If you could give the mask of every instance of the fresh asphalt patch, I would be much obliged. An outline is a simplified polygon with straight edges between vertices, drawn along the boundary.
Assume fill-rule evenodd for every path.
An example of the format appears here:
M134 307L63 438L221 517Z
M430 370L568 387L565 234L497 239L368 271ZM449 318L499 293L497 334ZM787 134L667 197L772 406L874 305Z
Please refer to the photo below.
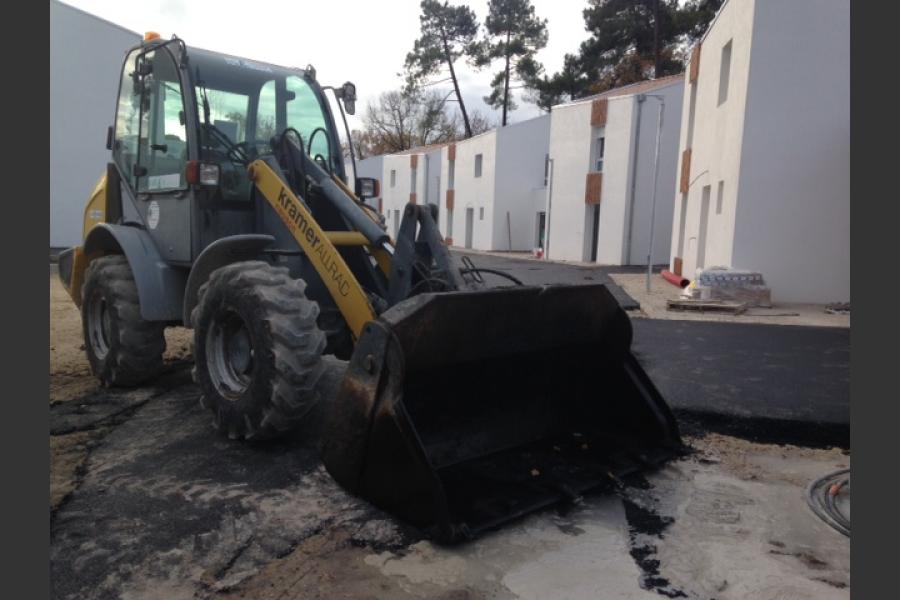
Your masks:
M849 447L850 421L850 330L845 328L644 319L632 319L634 331L633 351L670 406L688 426L698 423L709 429L762 442Z

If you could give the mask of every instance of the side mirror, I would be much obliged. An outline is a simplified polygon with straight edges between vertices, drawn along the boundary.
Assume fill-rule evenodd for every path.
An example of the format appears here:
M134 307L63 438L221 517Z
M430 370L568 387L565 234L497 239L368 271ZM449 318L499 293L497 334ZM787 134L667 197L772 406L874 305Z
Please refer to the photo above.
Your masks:
M351 82L347 81L341 88L341 98L343 102L346 113L354 116L355 112L355 103L357 99L355 85Z
M380 189L379 180L374 178L356 178L355 193L361 199L365 199L378 197L380 194Z

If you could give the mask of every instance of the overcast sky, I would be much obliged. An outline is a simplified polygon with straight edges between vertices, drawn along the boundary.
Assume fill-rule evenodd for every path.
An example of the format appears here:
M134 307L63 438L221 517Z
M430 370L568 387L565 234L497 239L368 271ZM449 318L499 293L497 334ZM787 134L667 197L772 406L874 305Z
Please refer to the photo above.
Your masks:
M406 54L419 34L419 0L336 0L306 1L248 0L62 0L71 5L140 33L150 30L159 32L165 39L176 33L190 45L288 66L303 67L309 63L315 67L320 84L338 85L348 80L356 83L359 99L356 118L351 119L351 128L359 127L358 118L368 101L380 93L402 86L401 72ZM537 56L550 73L561 67L564 54L575 51L582 40L587 38L582 13L587 0L533 0L537 16L548 19L549 44ZM488 91L492 70L477 72L460 60L457 67L468 111L477 108L499 120L499 111L492 111L481 100ZM519 108L509 116L513 123L541 114L536 107L517 97ZM486 13L487 0L468 2L481 23ZM448 82L435 87L452 90ZM459 0L451 0L451 4L464 4Z

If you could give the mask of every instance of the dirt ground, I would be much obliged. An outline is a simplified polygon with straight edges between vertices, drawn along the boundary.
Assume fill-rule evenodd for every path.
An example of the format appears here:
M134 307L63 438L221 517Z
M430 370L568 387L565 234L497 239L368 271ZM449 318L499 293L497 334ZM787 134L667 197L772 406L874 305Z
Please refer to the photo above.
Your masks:
M84 351L80 312L60 282L54 265L51 265L49 286L50 302L49 322L50 330L49 350L50 368L49 399L51 404L83 399L98 391L101 387L90 371L90 367ZM89 452L108 431L104 426L81 431L50 436L50 508L54 511L74 489L84 468L84 464ZM169 328L165 332L167 345L164 360L169 366L191 358L191 340L190 331L180 328Z
M850 315L833 315L825 312L824 305L806 304L774 303L772 308L752 308L740 315L732 315L709 312L701 313L668 310L666 304L667 300L679 299L681 289L671 284L655 273L651 279L651 290L649 295L646 290L646 274L633 274L611 273L610 277L641 305L641 311L631 311L632 316L646 317L657 319L719 321L728 322L837 327L850 328Z
M534 514L466 544L448 547L434 544L339 487L322 468L313 449L302 439L257 446L234 443L213 432L186 370L191 340L185 330L167 332L169 374L156 385L129 391L100 389L91 377L81 344L80 318L77 310L51 273L50 341L51 571L55 597L147 599L234 598L267 600L344 598L465 600L486 599L650 599L659 597L726 600L845 599L850 595L850 543L808 511L803 493L810 480L849 464L849 453L842 450L758 444L727 436L698 433L686 440L695 451L615 493L588 495L571 507Z

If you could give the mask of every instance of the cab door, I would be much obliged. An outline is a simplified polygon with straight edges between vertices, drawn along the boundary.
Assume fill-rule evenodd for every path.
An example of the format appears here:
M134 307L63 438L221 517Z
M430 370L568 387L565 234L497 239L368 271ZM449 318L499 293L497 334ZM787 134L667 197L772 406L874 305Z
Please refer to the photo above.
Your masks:
M188 156L185 104L178 66L169 48L137 49L128 54L122 74L116 120L113 155L126 182L140 223L149 233L162 257L169 262L189 264L191 257L191 195L185 172Z

